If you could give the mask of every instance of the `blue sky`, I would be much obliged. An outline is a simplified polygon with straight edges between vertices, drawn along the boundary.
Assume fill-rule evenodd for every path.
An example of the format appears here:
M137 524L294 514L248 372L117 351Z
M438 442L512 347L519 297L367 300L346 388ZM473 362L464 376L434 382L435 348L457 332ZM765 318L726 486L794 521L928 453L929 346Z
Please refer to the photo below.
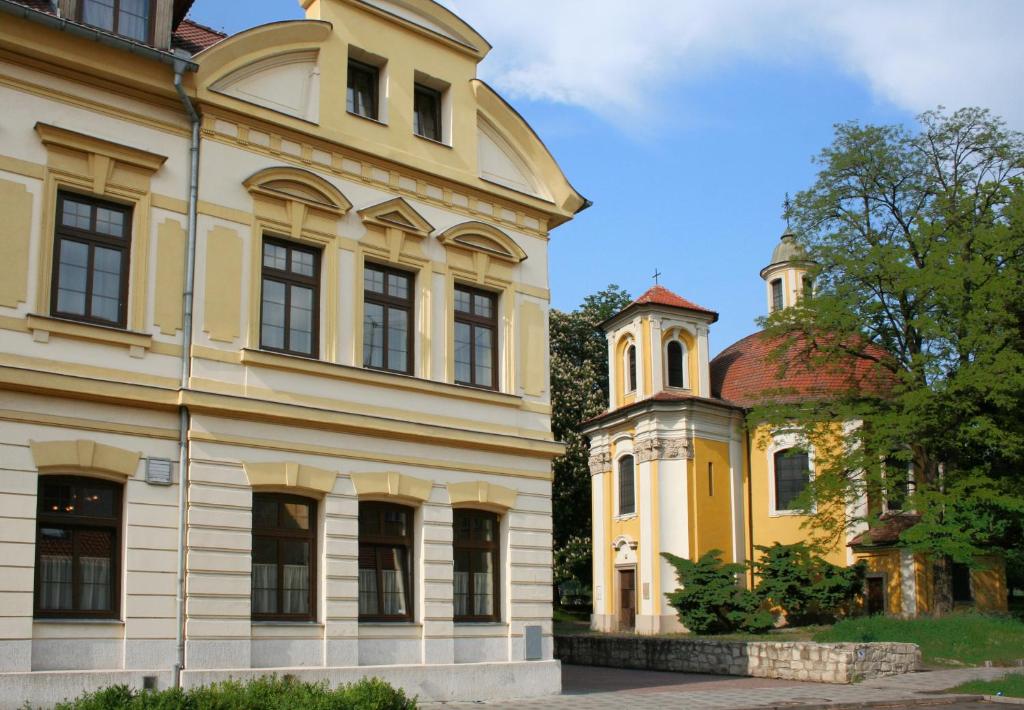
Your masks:
M1017 89L1024 53L1016 32L1024 25L1024 3L1013 0L863 0L857 4L809 0L633 0L445 0L494 45L479 74L510 100L542 137L576 188L596 204L552 234L550 272L553 307L571 310L588 294L615 282L636 296L654 283L651 276L658 268L662 285L721 314L711 333L713 354L753 330L766 301L759 275L785 225L780 217L783 195L805 189L815 178L812 157L830 142L834 123L852 120L874 123L912 122L918 112L939 106L988 106L1015 127L1024 127L1024 100ZM235 3L197 0L190 15L194 20L231 33L272 20L301 18L296 0L247 0L243 15Z

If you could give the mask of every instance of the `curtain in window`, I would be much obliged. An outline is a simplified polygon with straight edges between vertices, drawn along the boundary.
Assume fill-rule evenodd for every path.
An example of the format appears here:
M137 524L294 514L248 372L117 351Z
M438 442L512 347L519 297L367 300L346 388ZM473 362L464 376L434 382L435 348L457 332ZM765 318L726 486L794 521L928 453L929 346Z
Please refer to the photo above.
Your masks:
M473 594L474 614L478 616L489 616L493 614L493 569L481 572L473 572ZM491 555L487 553L479 553L484 563L489 568L491 564Z
M86 24L110 31L114 30L114 4L113 0L83 0L82 15L82 21Z
M49 610L72 609L72 559L68 556L40 555L40 577L41 581L40 608Z
M149 10L149 0L120 0L120 9L118 21L118 32L122 35L143 42L148 38Z
M405 578L405 549L400 547L391 547L389 551L393 560L393 569L387 569L381 570L381 577L383 596L383 615L406 615Z
M468 614L469 578L469 572L465 571L456 571L454 574L454 616L464 616Z
M309 612L309 567L304 565L285 564L283 568L284 583L283 596L283 607L282 612L286 614L304 614Z
M255 563L252 566L252 612L257 613L276 613L277 573L277 564Z
M81 556L79 560L79 567L81 576L80 609L97 611L110 609L110 558L92 557Z
M378 606L378 595L376 569L359 569L359 613L363 615L376 615L379 613Z

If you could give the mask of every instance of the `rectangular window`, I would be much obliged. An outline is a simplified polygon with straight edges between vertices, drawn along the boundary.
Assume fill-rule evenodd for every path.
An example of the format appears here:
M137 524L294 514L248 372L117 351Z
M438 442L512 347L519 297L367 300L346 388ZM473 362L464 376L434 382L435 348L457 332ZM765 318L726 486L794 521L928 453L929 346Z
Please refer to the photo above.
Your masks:
M960 603L969 603L973 601L973 597L971 583L971 571L968 565L961 563L952 563L952 587L953 601Z
M413 355L413 322L414 300L413 291L414 277L408 273L382 266L367 264L364 269L364 315L363 326L364 354L363 363L365 367L412 375Z
M463 286L456 286L454 294L455 348L455 383L497 390L498 353L497 348L497 299L494 294Z
M92 478L44 476L39 478L36 547L36 575L34 601L35 617L115 618L119 617L119 542L121 526L121 486Z
M82 23L143 43L150 42L151 20L151 0L80 0L80 19Z
M260 345L262 349L315 358L318 354L320 252L316 249L265 237L263 244L261 317Z
M783 307L783 288L781 279L775 279L770 283L772 303L772 310L773 312L781 310Z
M418 135L438 142L442 142L442 92L421 84L415 84L414 93L414 132Z
M885 478L885 492L884 499L886 512L898 512L903 510L910 492L909 468L908 464L894 457L890 457L885 460L884 474Z
M58 196L51 304L51 313L55 316L122 328L126 327L127 311L129 258L132 208L62 192Z
M708 493L709 497L713 497L714 493L714 467L712 462L708 462L707 472L708 478Z
M775 509L783 511L794 510L797 501L804 491L810 480L809 458L807 453L790 449L775 453L774 458L775 492Z
M255 493L253 497L251 598L251 613L254 620L272 620L311 621L315 619L316 569L316 502L305 498L280 494Z
M359 578L359 620L364 621L407 621L412 619L412 583L411 562L413 510L404 506L382 503L359 503Z
M485 511L458 509L453 511L454 591L454 621L498 621L500 617L499 590L499 525L498 515Z
M618 464L619 504L619 515L630 515L635 513L635 487L634 460L633 456L625 456L620 459Z
M347 96L347 112L375 120L379 118L378 100L379 68L349 58L348 65Z

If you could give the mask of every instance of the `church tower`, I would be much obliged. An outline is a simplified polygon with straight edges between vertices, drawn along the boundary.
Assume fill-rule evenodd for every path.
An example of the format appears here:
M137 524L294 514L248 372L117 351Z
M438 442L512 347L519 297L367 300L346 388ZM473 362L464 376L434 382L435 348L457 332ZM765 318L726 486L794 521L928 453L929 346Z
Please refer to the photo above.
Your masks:
M765 282L768 308L769 314L793 306L805 295L813 292L813 281L808 272L812 263L803 248L797 241L794 233L789 225L774 249L770 264L761 270L760 275Z

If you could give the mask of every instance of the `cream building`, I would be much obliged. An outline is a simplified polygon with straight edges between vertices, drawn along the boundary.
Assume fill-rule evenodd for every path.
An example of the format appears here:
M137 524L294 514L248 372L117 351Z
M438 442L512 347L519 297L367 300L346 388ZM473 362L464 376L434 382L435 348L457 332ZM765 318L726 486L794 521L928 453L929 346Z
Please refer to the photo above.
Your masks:
M812 373L796 358L798 348L786 353L784 375L774 354L781 342L756 331L709 359L709 332L718 315L657 285L603 324L608 339L610 408L585 426L591 443L593 546L593 629L651 634L685 630L664 596L678 587L675 569L660 555L664 551L693 561L711 550L720 550L724 561L744 563L758 555L757 546L798 543L813 538L809 516L794 504L816 472L823 469L849 423L837 422L829 435L813 441L796 431L777 433L767 424L748 421L750 409L769 400L808 401L853 388L869 390L886 385L864 359L854 360L844 372ZM918 521L896 496L884 501L865 500L836 512L839 519L859 521L823 554L832 564L845 565L864 559L868 569L864 597L865 612L912 616L934 609L934 570L928 559L900 546L898 534ZM813 287L807 275L810 262L787 228L762 273L769 311L791 307ZM1007 609L1005 573L1001 559L976 568L954 565L954 601L963 607L1000 611ZM866 517L864 505L881 512L878 524L869 530L860 522Z
M549 232L586 206L527 123L475 74L490 45L470 26L431 0L303 0L308 19L260 26L227 38L184 20L188 0L0 0L0 469L0 672L1 704L46 703L112 682L162 688L274 672L340 683L375 674L428 699L474 699L555 693L561 685L551 637L551 459L563 450L551 436L547 329Z

